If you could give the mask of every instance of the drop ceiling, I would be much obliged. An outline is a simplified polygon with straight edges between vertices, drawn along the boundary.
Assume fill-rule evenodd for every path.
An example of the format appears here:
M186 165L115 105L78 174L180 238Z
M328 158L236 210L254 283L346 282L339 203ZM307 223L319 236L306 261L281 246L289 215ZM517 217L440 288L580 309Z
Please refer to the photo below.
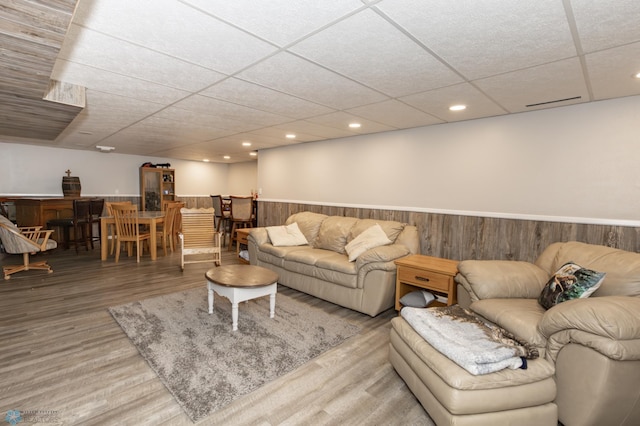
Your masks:
M21 15L20 5L11 13L0 13L0 27L26 26L43 39L51 38L49 53L24 68L38 74L49 64L46 78L86 89L86 105L54 136L16 137L6 124L0 126L0 141L27 143L64 148L94 150L97 145L114 147L117 153L213 162L250 161L249 152L278 146L502 115L640 94L640 80L631 77L640 71L640 1L634 0L539 0L534 2L506 0L319 0L79 0L73 17L54 20ZM46 16L58 16L60 9L76 2L60 1L15 1L11 4L39 4ZM55 115L45 109L29 114L25 126L35 129ZM17 53L25 44L9 31L0 32ZM0 92L14 91L14 99L20 96L21 84L7 85ZM4 121L15 108L2 103L0 114ZM448 108L455 103L468 105L465 111L452 112ZM362 124L358 129L347 127L352 121ZM286 133L296 134L295 140L285 138ZM13 128L22 124L13 116ZM61 27L67 34L59 42Z

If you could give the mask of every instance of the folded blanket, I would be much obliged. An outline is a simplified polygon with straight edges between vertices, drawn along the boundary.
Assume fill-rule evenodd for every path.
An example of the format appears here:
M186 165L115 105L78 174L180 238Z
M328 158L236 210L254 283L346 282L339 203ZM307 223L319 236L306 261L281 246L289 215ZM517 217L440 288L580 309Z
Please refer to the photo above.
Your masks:
M493 324L483 321L479 317L469 310L455 305L451 306L430 308L426 309L406 307L401 310L401 315L412 327L415 331L437 350L473 375L487 374L507 368L515 369L523 367L525 363L524 358L534 359L538 357L537 349L516 340L514 336L505 330Z

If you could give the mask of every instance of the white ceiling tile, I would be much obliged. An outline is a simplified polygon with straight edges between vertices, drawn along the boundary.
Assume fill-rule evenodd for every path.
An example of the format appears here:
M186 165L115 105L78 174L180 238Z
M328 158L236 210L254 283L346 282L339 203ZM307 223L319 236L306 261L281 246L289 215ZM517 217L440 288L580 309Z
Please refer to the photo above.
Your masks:
M422 111L396 100L389 100L378 103L359 107L348 110L346 112L380 123L397 128L410 128L441 123L443 121Z
M324 139L318 136L306 133L298 132L292 132L296 135L294 139L288 139L284 137L283 129L274 127L268 127L253 131L251 134L261 138L264 141L270 140L274 141L277 140L279 146L293 144L295 143L308 142Z
M82 86L86 88L122 96L127 96L135 99L167 105L187 96L190 92L177 89L119 74L59 59L56 62L51 77L52 79Z
M197 65L192 64L152 50L84 28L72 25L67 34L76 41L64 45L59 54L58 58L118 74L156 83L170 87L192 91L200 90L222 79L225 75Z
M239 74L240 78L317 103L336 109L344 109L384 100L386 96L341 76L288 53L280 53Z
M223 73L229 74L243 68L276 50L275 47L223 22L175 0L84 0L79 2L74 19L75 23L149 48Z
M324 114L334 111L327 107L267 88L248 82L234 78L230 78L200 92L200 94L233 103L293 118L304 118L320 114Z
M570 0L583 51L588 53L607 48L618 46L632 42L640 41L640 2L636 0L616 0L612 2L606 1L582 0Z
M356 0L324 0L320 2L316 0L271 0L267 2L260 0L184 0L184 2L207 12L280 46L286 45L362 7L362 3Z
M381 1L377 7L405 28L435 53L470 80L528 67L577 55L561 0L522 1L504 0L431 0L426 6L423 0Z
M271 127L281 135L292 133L297 135L297 140L303 140L300 135L305 134L309 136L304 140L328 139L351 136L353 132L349 132L348 128L340 129L304 120L302 121L297 121ZM260 131L256 131L253 133L260 133Z
M462 78L431 55L411 39L373 11L365 10L344 20L325 30L293 46L290 50L315 62L393 97L399 96L462 82Z
M566 60L479 80L474 83L485 93L510 112L520 112L589 101L589 95L582 72L580 61L576 58ZM552 104L541 105L532 107L525 106L574 97L581 97L581 99Z
M223 119L229 119L238 122L243 122L247 124L247 128L255 128L265 126L270 126L290 121L292 121L290 118L267 112L223 101L200 95L194 95L174 104L175 107L188 110L199 112Z
M271 136L264 134L249 133L239 133L226 137L219 138L215 140L216 146L225 146L229 152L246 151L253 151L265 148L283 145L292 143L280 135L275 136ZM250 147L243 147L241 143L246 141L252 144Z
M199 112L192 110L179 108L174 106L171 106L160 111L155 114L154 117L164 118L170 120L179 120L186 123L192 123L198 125L214 127L231 131L238 132L247 131L248 128L252 129L257 127L254 125L250 125L245 122L217 116L215 116L205 112Z
M640 42L619 47L586 55L585 58L594 96L596 100L640 94L640 80L632 76L640 71Z
M360 116L352 114L348 112L341 111L307 119L306 121L336 128L340 130L345 130L354 135L388 131L396 129L393 127L365 119ZM349 128L349 123L357 122L361 124L361 128L355 129Z
M505 114L507 112L468 83L464 83L457 85L420 93L400 98L399 100L415 107L431 115L447 122L451 122ZM449 110L450 106L460 104L468 106L465 110L453 112Z

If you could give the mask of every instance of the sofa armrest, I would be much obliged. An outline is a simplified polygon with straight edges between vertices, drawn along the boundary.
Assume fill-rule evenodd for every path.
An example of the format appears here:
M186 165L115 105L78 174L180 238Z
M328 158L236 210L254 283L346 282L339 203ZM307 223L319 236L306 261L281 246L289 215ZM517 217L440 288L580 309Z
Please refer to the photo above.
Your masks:
M400 244L393 244L389 245L380 246L367 250L356 259L356 266L359 271L364 265L372 263L382 263L391 262L399 258L409 255L410 253L409 249L405 246Z
M472 301L499 298L537 298L550 277L548 273L532 263L519 261L495 260L465 260L458 264L458 273L455 278L456 282L463 286L470 296Z
M251 228L249 232L248 238L248 242L250 241L258 246L270 242L270 240L266 228L261 227L259 228Z
M612 359L619 360L640 360L640 298L624 296L608 296L573 300L561 303L548 310L544 315L538 325L539 331L547 338L548 346L548 354L554 361L560 351L567 343L577 343L591 348Z

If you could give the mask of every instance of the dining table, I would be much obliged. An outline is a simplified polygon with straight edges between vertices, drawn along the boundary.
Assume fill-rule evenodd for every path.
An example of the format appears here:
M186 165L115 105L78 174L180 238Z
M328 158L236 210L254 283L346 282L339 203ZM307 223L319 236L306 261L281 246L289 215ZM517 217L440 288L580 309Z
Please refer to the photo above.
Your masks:
M149 226L150 238L150 252L151 260L157 260L157 226L164 223L164 220L166 213L165 211L138 211L138 221L140 225L145 225ZM108 232L108 226L111 225L115 226L115 220L114 216L100 216L101 236L101 260L104 261L108 259L108 241L109 237Z

